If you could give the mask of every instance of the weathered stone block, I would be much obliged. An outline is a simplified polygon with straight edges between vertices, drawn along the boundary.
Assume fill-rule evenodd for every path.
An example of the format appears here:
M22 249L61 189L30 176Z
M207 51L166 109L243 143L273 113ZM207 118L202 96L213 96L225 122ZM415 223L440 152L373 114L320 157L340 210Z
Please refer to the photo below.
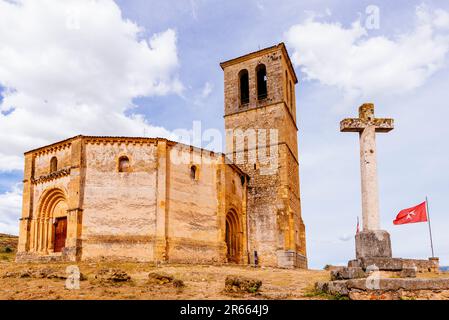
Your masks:
M372 270L387 271L398 271L402 270L403 266L403 260L398 258L388 258L372 257L368 257L366 258L362 258L358 259L359 261L360 267L364 269L365 271L368 269Z
M378 279L378 286L377 290L390 290L395 291L400 289L409 291L412 290L449 290L449 279L429 279L417 278L413 279L409 278L404 279L402 278L387 278L383 279ZM363 279L355 279L347 281L347 285L348 289L371 290L371 288L367 285L367 281Z
M315 289L316 291L327 292L328 284L330 282L320 281L315 283Z
M344 296L348 295L347 281L343 281L339 280L341 281L332 281L328 283L328 293L332 295L339 295Z
M317 282L315 285L315 290L320 292L324 292L333 295L347 296L349 292L346 284L348 280L335 280L337 281L321 282Z
M119 269L102 269L98 271L94 278L100 281L111 282L123 282L130 281L131 277L124 271Z
M403 268L400 273L400 277L403 278L416 278L416 274L417 270L416 266L415 268L411 267L413 268Z
M357 259L361 258L370 257L380 257L391 258L392 254L390 236L388 232L383 230L377 230L375 231L362 231L357 234L355 239L356 245L356 255Z
M335 270L331 271L331 280L344 280L349 279L364 278L367 276L363 269L359 267L346 267L339 270Z
M439 268L439 258L429 258L428 260L420 259L402 259L403 261L403 268L416 268L418 273L419 272L438 272Z
M356 260L352 260L348 261L348 267L360 267L360 263L359 260L355 259Z
M164 273L160 273L152 272L148 274L148 278L150 283L159 284L165 284L170 283L174 281L174 277L170 275Z
M244 293L256 293L262 285L262 281L239 276L227 276L225 280L225 292Z

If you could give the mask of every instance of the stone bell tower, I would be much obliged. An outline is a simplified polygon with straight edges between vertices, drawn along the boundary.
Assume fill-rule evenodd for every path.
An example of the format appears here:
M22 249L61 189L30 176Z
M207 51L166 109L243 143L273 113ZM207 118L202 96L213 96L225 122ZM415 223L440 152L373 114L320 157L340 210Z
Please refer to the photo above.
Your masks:
M301 215L301 208L299 182L299 174L295 88L298 81L284 43L220 63L224 73L224 96L226 140L226 155L249 176L247 209L248 223L248 259L252 264L256 259L260 265L285 267L296 267L307 268L305 228Z

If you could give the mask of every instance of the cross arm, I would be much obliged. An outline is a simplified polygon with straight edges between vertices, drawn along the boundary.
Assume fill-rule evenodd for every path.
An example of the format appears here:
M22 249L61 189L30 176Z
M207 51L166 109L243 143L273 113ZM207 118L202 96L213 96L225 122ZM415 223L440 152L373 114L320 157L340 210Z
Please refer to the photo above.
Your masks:
M372 123L375 127L377 132L385 133L390 131L394 129L394 119L388 118L376 118L372 120Z
M370 126L374 126L376 132L385 133L390 131L394 129L394 119L386 118L375 118L368 121L358 118L348 118L340 121L340 132L359 132L363 131L366 127Z
M366 126L365 122L358 118L349 118L342 120L340 123L340 131L343 132L359 132L363 131Z

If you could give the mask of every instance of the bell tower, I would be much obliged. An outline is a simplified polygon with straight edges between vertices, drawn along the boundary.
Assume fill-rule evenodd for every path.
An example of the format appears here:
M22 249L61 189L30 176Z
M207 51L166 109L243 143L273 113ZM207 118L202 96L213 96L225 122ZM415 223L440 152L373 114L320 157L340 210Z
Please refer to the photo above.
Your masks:
M299 183L299 174L295 88L298 81L284 43L280 44L220 63L224 73L224 99L226 139L226 156L249 175L247 204L249 260L253 264L257 255L258 264L270 266L307 268L305 228L301 215L301 207Z

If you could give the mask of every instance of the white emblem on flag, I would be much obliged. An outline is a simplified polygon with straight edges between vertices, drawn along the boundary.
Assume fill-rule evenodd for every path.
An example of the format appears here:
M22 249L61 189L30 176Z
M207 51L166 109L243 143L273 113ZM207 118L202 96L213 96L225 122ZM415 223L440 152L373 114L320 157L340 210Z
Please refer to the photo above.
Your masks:
M416 215L415 211L411 211L411 212L407 214L406 219L411 219L413 218L411 217Z

